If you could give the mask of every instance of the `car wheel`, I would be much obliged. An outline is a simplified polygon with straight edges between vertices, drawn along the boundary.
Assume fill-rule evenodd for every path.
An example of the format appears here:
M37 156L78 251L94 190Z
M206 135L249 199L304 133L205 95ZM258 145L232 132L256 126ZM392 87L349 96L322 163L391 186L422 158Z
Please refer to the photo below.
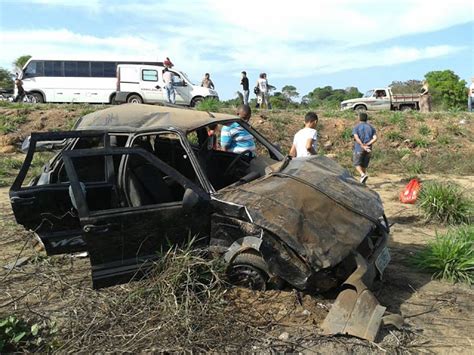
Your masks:
M256 253L248 252L244 252L237 255L230 265L227 272L229 281L236 286L248 287L254 290L259 290L264 291L267 287L267 282L269 278L267 265L261 256Z
M142 99L139 95L135 94L131 94L127 99L127 103L136 103L140 104L144 102L143 101Z
M367 111L367 108L363 105L358 105L353 109L358 112L363 112Z
M112 95L111 96L109 102L110 105L117 105L116 99L115 101L116 95L114 94Z
M42 94L40 93L30 93L32 94L28 94L32 97L32 102L35 103L44 103L44 99Z
M195 107L204 100L202 97L196 97L198 98L194 98L191 103L191 106L194 107Z
M400 111L411 111L412 109L412 107L410 106L402 106L400 109Z

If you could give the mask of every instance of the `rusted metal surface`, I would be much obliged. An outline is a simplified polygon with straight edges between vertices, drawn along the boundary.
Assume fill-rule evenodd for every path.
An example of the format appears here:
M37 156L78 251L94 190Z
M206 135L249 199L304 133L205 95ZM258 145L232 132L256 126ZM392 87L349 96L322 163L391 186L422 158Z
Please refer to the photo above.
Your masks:
M358 183L342 168L336 163L324 156L304 160L294 159L280 172L276 172L256 181L236 187L222 190L217 194L218 198L240 205L245 206L254 224L276 235L308 263L316 271L334 266L350 254L375 227L383 213L383 206L378 194Z
M364 276L368 271L368 266L366 262L359 254L356 257L358 267L354 273L347 279L343 286L345 288L337 297L322 325L324 335L346 334L369 340L374 341L378 333L386 307L381 306L375 297L363 281Z

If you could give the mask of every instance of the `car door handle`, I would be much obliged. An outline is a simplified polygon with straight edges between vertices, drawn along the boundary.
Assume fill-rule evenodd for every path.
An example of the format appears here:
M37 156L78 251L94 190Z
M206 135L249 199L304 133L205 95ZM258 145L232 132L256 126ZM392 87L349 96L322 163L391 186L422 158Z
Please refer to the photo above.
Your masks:
M12 197L11 197L10 201L12 204L25 205L29 205L33 204L36 199L36 197L34 196L28 197L14 196Z
M110 224L98 225L94 225L92 224L86 225L83 227L83 231L86 233L92 233L90 232L97 233L104 233L108 232L113 225L113 224L108 223Z

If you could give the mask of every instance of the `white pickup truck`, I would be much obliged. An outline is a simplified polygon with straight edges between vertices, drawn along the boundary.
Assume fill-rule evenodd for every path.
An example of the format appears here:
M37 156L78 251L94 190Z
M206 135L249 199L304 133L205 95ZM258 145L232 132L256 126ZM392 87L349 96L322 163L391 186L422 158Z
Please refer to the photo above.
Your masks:
M419 110L420 94L404 94L394 95L391 90L391 88L377 88L368 91L362 98L359 98L342 101L340 105L341 110L349 110L349 109L358 111L375 110L398 110L402 111L411 110Z
M162 103L166 102L166 95L164 91L163 71L164 67L162 66L131 64L121 64L117 66L117 90L115 100L118 103ZM185 73L174 69L169 70L173 73L173 79L176 96L176 104L181 105L194 107L205 98L214 98L218 99L218 92L212 89L199 86L192 83Z

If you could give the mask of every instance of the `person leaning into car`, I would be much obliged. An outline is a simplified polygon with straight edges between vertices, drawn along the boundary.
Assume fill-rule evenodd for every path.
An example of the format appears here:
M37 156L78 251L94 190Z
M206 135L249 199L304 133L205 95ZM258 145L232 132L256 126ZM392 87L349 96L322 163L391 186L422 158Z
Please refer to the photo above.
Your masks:
M246 151L250 151L253 157L255 156L256 148L255 142L253 136L247 131L239 124L239 123L235 122L228 125L223 125L221 130L221 134L220 141L222 150L231 152L236 153L242 153ZM251 110L249 105L240 105L238 111L237 115L243 120L248 122L251 116Z

